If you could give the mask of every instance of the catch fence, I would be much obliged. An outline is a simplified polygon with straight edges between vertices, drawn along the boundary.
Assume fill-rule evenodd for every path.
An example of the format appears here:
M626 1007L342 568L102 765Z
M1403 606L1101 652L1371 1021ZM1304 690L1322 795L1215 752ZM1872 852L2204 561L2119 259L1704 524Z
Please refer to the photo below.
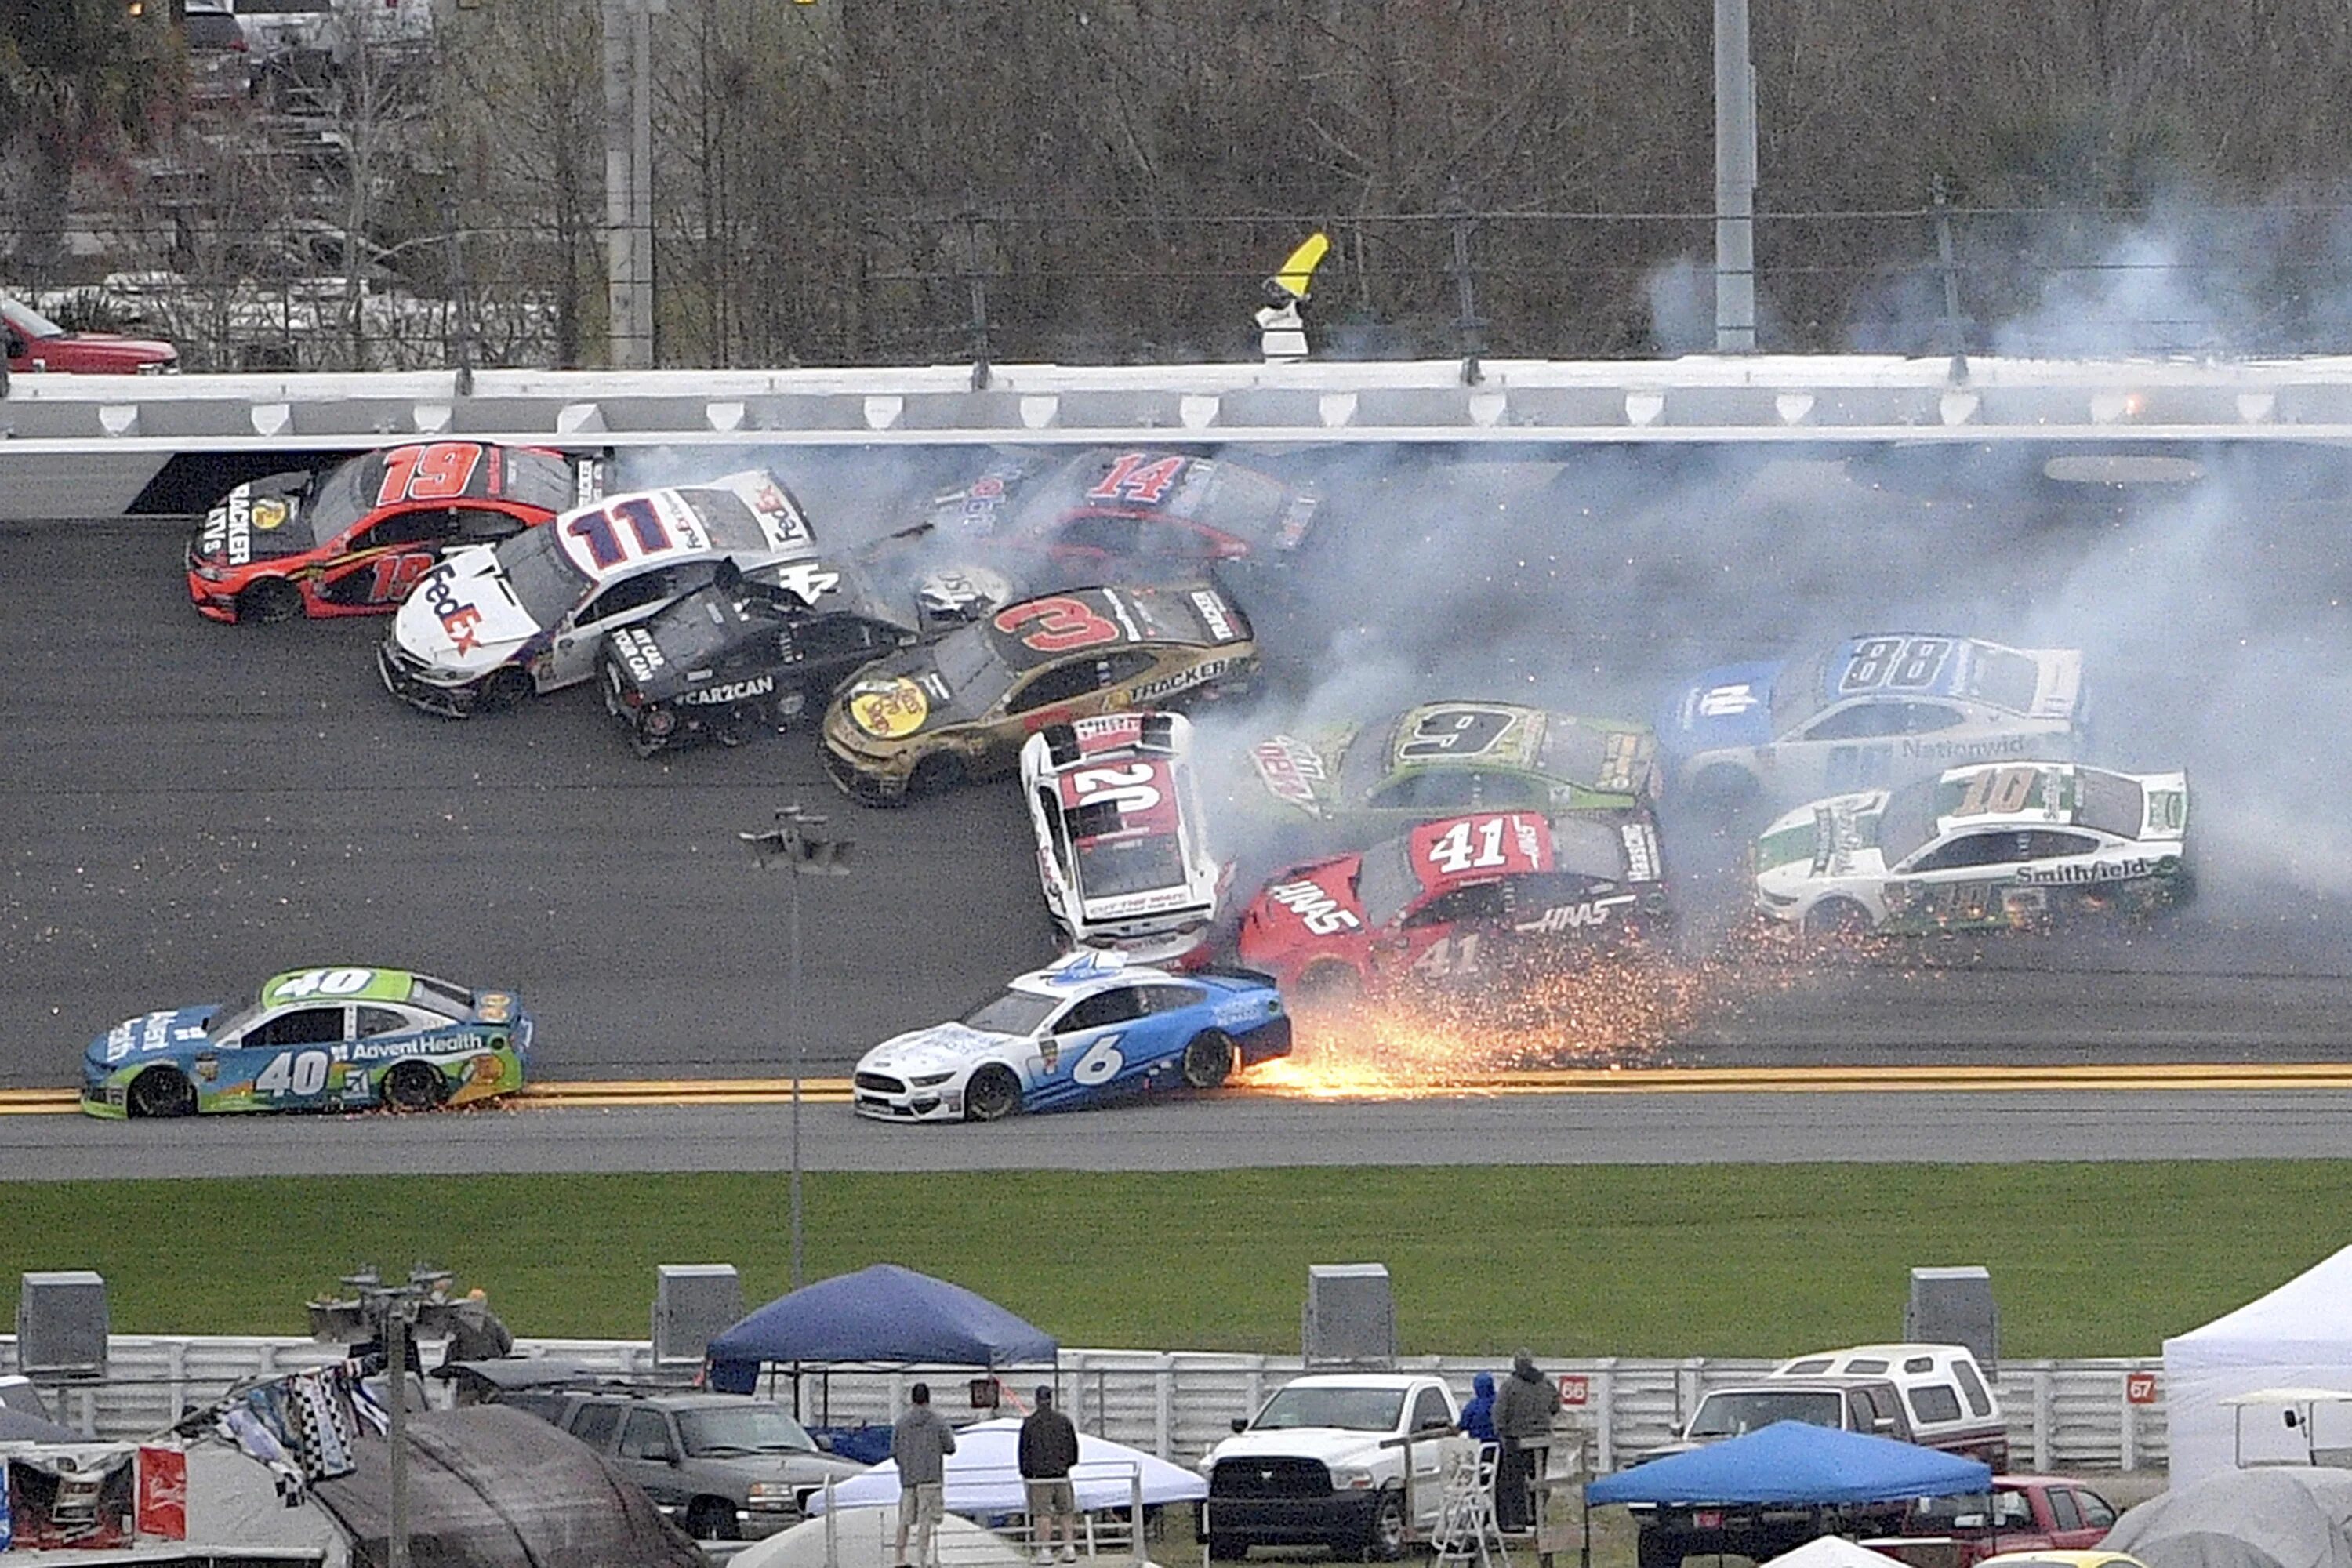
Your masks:
M1194 1460L1303 1365L1298 1358L1217 1352L1068 1350L1056 1368L1004 1371L1001 1381L1024 1407L1033 1385L1051 1382L1080 1429L1182 1463ZM2011 1436L2012 1467L2043 1472L2116 1472L2164 1468L2168 1452L2159 1360L2150 1359L2003 1360L1996 1382ZM236 1336L114 1336L105 1381L50 1391L58 1416L97 1436L134 1437L164 1426L185 1406L215 1397L235 1381L321 1364L341 1356L341 1347L305 1340ZM1545 1361L1548 1373L1566 1383L1563 1425L1580 1429L1597 1471L1607 1472L1671 1438L1707 1389L1765 1373L1774 1363L1745 1359L1601 1357ZM799 1405L804 1421L838 1426L886 1423L905 1406L908 1386L927 1378L951 1411L972 1373L970 1368L812 1371L802 1379ZM694 1369L656 1366L647 1342L551 1340L521 1342L517 1348L650 1381L684 1381ZM1399 1370L1441 1373L1465 1400L1476 1372L1506 1373L1508 1358L1403 1357ZM16 1366L16 1340L0 1335L0 1373ZM787 1404L794 1397L789 1375L761 1384ZM427 1343L425 1365L433 1366L436 1349Z

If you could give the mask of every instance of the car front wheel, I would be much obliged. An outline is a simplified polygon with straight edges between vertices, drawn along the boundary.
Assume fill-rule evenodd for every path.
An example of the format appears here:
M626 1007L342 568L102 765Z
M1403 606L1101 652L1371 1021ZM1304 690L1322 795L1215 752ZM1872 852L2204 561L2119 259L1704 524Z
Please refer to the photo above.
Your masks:
M1021 1096L1019 1083L1011 1069L999 1063L981 1068L970 1080L965 1093L965 1112L967 1120L974 1121L995 1121L1013 1114L1019 1107Z
M196 1095L189 1079L176 1068L157 1066L142 1072L131 1083L125 1102L129 1116L139 1118L163 1118L185 1116L196 1112Z

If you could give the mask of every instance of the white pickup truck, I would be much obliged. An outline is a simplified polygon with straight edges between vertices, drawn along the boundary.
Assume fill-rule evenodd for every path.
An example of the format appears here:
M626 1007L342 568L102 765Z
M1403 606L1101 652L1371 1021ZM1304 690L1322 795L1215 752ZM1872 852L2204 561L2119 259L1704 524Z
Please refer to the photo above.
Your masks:
M1391 1560L1402 1554L1412 1531L1426 1531L1436 1525L1446 1468L1475 1456L1475 1445L1460 1433L1455 1398L1443 1379L1428 1374L1320 1373L1295 1379L1269 1398L1253 1419L1234 1421L1234 1436L1218 1444L1200 1463L1210 1487L1201 1525L1213 1558L1243 1558L1252 1545L1323 1544L1338 1554Z

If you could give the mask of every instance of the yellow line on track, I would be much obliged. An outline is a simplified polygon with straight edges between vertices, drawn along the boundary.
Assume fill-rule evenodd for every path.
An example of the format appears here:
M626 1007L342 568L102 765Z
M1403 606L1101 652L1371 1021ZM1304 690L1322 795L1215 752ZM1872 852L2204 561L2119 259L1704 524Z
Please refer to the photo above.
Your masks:
M2352 1089L2352 1062L2267 1064L2174 1063L2021 1066L1922 1066L1749 1068L1564 1068L1497 1073L1428 1087L1328 1096L1362 1099L1487 1094L1518 1095L2095 1091ZM790 1101L791 1080L780 1079L551 1081L532 1086L505 1103L520 1108L677 1108L711 1105L777 1105ZM71 1113L79 1105L72 1089L0 1089L0 1116ZM808 1103L846 1103L852 1096L849 1080L841 1079L803 1079L802 1097Z

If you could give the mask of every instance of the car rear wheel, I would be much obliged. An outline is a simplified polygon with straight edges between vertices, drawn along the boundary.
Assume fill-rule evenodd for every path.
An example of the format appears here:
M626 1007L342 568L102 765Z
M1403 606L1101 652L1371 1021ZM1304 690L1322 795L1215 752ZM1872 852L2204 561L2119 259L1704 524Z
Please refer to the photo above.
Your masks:
M964 783L965 770L961 759L950 753L935 753L918 763L909 778L908 792L910 797L929 797L955 788Z
M1212 1089L1223 1085L1234 1068L1235 1056L1234 1045L1230 1037L1221 1031L1211 1029L1195 1036L1186 1046L1182 1065L1183 1080L1188 1087L1197 1089Z
M139 1118L170 1118L194 1114L197 1109L195 1093L190 1080L176 1068L157 1066L142 1072L130 1084L125 1102L129 1116Z
M405 1061L395 1064L388 1069L383 1079L381 1091L385 1103L397 1110L415 1111L433 1109L440 1103L443 1096L443 1079L437 1068L421 1061Z
M302 611L302 600L299 589L283 578L268 577L255 582L242 592L236 601L239 622L280 623L296 618Z
M1863 906L1849 898L1829 898L1808 909L1803 920L1803 929L1808 934L1822 936L1856 936L1865 934L1871 930L1870 917Z
M1000 1064L992 1064L981 1069L970 1079L965 1095L965 1111L967 1120L974 1121L995 1121L1013 1114L1020 1105L1020 1086L1011 1069Z

